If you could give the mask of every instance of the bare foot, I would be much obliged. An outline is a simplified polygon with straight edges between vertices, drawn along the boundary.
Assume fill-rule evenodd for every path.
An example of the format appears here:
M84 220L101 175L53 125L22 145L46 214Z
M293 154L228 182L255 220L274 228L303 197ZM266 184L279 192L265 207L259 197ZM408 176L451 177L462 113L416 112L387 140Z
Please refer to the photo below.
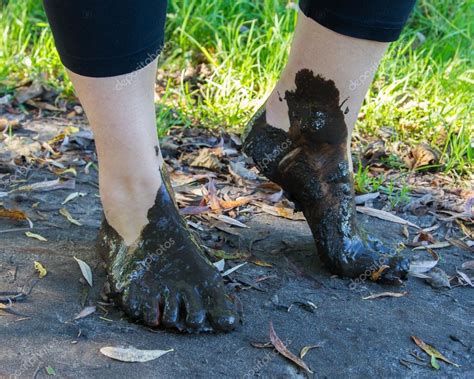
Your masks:
M321 258L332 271L344 276L355 277L368 272L380 274L381 279L397 282L406 277L409 267L408 260L398 255L395 251L358 228L356 220L353 179L349 167L347 152L347 142L348 134L339 97L339 93L333 81L315 75L310 70L301 70L296 74L294 91L286 91L285 96L289 111L290 128L288 133L267 124L264 111L254 119L244 143L244 152L252 158L263 173L271 180L279 184L303 211L311 229Z
M226 294L221 275L207 259L178 212L166 174L162 168L163 183L157 194L154 206L148 212L148 223L135 243L130 246L126 245L118 233L104 220L99 233L98 250L107 263L109 282L120 306L131 317L151 327L161 326L189 332L214 331L230 331L236 327L238 319L233 303Z

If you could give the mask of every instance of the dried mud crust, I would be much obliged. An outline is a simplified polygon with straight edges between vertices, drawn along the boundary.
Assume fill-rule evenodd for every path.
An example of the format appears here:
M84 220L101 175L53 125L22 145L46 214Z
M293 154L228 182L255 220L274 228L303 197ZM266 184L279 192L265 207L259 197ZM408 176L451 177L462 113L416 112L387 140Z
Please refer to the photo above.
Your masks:
M265 111L260 112L251 123L250 128L244 143L244 152L251 157L262 172L271 180L279 184L303 211L313 234L320 257L331 271L344 276L355 277L368 272L376 274L373 278L380 278L386 281L397 282L405 278L409 269L409 262L377 239L372 237L357 226L354 199L354 188L352 174L348 167L347 146L348 132L340 102L339 92L332 80L327 80L309 70L300 70L295 77L296 90L284 93L289 111L290 128L288 132L273 127L266 123Z
M230 331L235 328L238 322L238 317L233 303L225 292L224 284L220 274L205 256L194 237L189 231L184 221L179 214L172 194L172 190L164 168L162 170L163 183L158 191L154 205L148 212L149 223L144 228L138 240L131 246L126 246L119 234L104 219L100 228L97 247L100 254L107 264L108 278L114 299L130 317L152 327L163 327L188 332Z

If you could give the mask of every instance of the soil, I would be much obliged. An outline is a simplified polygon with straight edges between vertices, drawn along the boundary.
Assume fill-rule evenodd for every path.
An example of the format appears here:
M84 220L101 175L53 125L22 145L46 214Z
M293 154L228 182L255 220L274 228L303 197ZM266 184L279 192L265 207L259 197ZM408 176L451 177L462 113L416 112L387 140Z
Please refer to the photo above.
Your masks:
M230 286L234 286L243 308L243 323L233 333L191 335L155 330L129 322L116 307L97 304L104 302L100 294L105 280L104 267L94 248L101 217L95 170L78 180L75 191L88 193L67 204L67 208L83 226L77 226L67 221L58 211L71 190L37 192L0 199L7 207L29 209L39 201L37 208L47 221L35 217L32 231L48 239L45 243L25 236L26 222L0 219L0 291L31 291L24 300L16 302L10 309L18 314L0 312L0 377L40 378L49 376L45 367L53 368L57 377L118 378L237 377L289 378L308 377L355 378L377 377L402 378L474 378L474 290L467 286L454 286L449 289L434 289L420 278L411 278L400 287L362 281L356 285L348 279L332 276L318 260L311 234L306 222L290 220L265 214L254 214L246 223L249 228L232 228L237 235L226 235L235 244L250 246L252 254L273 267L248 263L231 274ZM113 360L99 353L101 346L130 346L142 349L174 349L174 351L148 363L126 363ZM271 348L252 347L252 342L269 343L269 322L281 339L296 356L304 346L319 345L304 356L304 360L315 374L307 374ZM360 215L360 222L366 230L386 242L400 242L403 226ZM455 247L438 250L442 257L438 266L453 276L464 261L473 259L471 252ZM416 336L437 349L460 367L440 362L439 371L431 367L429 357L414 344L410 336ZM73 256L87 262L93 270L94 283L90 291ZM39 168L27 178L30 183L56 178L51 172ZM432 226L434 216L415 217L410 213L401 216L422 226ZM367 296L385 291L406 292L405 296L363 300ZM72 320L86 305L98 305L97 312L83 319ZM48 272L41 280L34 269L34 261L41 262ZM410 259L415 252L407 249L402 253ZM228 259L226 269L237 264ZM232 251L232 243L225 249Z

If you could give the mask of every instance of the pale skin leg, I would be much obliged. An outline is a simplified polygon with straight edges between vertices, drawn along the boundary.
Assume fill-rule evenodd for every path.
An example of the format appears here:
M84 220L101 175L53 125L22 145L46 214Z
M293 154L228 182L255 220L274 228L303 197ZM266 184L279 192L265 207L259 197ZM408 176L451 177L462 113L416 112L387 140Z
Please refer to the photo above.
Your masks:
M100 194L106 219L100 228L98 242L98 251L106 261L109 281L117 301L129 316L153 327L159 326L195 332L206 331L228 331L234 329L238 321L233 304L226 294L221 275L205 257L199 245L191 235L174 204L171 187L167 182L157 135L154 102L154 92L156 69L156 60L140 70L120 76L104 78L86 77L69 72L71 78L94 133L99 163L99 176Z
M290 128L287 102L279 100L284 98L285 91L295 89L295 74L302 69L308 69L328 79L332 79L339 90L341 100L348 100L344 103L343 110L347 106L350 111L344 116L350 137L352 132L361 106L380 61L389 44L388 43L359 39L343 35L326 28L305 16L300 10L288 61L277 84L266 103L266 115L268 124L286 131Z
M154 104L154 89L156 69L156 60L139 71L115 77L99 78L86 77L67 71L85 110L94 134L99 164L100 195L107 221L122 237L128 246L137 239L144 225L148 224L147 213L154 203L157 191L161 184L159 168L163 162L161 154L157 154L158 143Z

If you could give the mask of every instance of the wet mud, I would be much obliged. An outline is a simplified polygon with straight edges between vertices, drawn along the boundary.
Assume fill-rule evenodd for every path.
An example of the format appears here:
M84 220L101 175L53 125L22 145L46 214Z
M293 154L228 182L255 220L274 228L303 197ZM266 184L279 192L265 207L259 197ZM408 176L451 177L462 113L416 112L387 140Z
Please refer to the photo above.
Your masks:
M179 214L165 169L162 168L163 183L158 191L154 205L148 212L149 223L144 227L140 236L133 245L127 246L117 232L104 219L99 233L97 248L107 265L108 276L113 298L131 318L153 327L169 328L184 332L230 331L236 327L238 319L233 302L226 294L221 275L205 256L195 238L188 229L183 219Z
M267 124L264 110L260 111L250 124L244 143L244 152L253 159L260 170L271 180L281 185L295 203L304 213L314 236L319 255L332 272L345 276L354 277L373 272L372 278L393 282L398 282L406 277L410 263L391 248L359 229L356 222L353 177L348 165L347 148L348 129L345 123L343 107L345 101L341 102L339 92L332 80L327 80L309 70L300 70L295 77L296 90L285 92L291 129L287 132Z

